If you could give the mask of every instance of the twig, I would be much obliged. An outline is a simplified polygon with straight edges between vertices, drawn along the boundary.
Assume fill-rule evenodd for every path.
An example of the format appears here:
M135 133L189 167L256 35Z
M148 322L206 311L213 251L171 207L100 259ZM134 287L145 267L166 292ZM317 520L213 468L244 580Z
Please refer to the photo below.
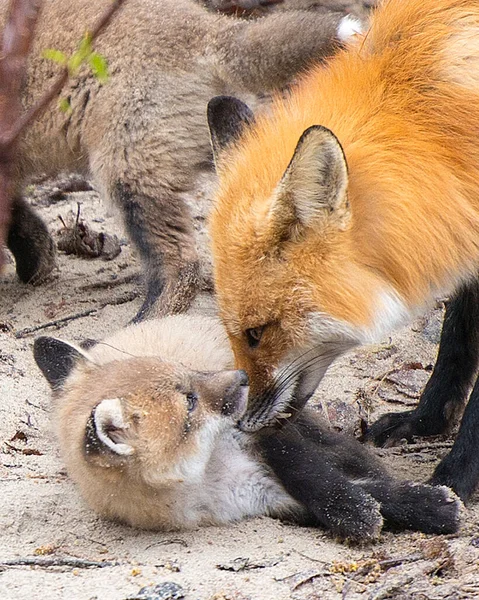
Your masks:
M13 559L0 562L0 567L21 566L36 566L46 568L64 566L75 568L102 568L116 566L121 564L117 562L105 561L100 562L70 557L27 557L23 558Z
M328 571L317 571L305 577L295 584L291 590L291 591L295 591L296 590L303 585L307 583L311 582L316 578L320 576L335 576L338 574L334 574Z
M153 547L157 546L173 544L178 544L184 547L188 547L188 545L186 541L180 538L170 538L172 539L161 540L153 543L149 545L144 549L147 550Z
M52 100L58 95L68 79L69 75L68 65L62 68L62 69L57 79L49 90L31 107L21 116L13 126L10 133L11 138L10 143L14 142L27 126L41 114ZM116 11L121 7L125 0L114 0L96 22L88 33L91 42L93 42L108 24Z
M399 446L395 446L388 448L383 449L383 451L391 451L394 453L412 453L419 452L425 450L447 449L452 447L453 443L452 441L445 441L441 442L427 442L411 444L406 444Z
M53 84L34 105L21 114L21 88L25 79L27 59L32 45L35 29L43 0L11 0L6 24L4 28L0 62L0 270L5 261L2 246L6 239L11 216L10 211L13 181L12 172L14 161L15 144L22 133L46 108L51 101L57 96L65 84L69 76L68 66L63 67L57 79ZM125 0L113 0L88 33L91 43L99 35Z
M300 556L309 560L313 562L316 562L325 565L330 564L326 561L322 561L324 560L314 558L307 555L297 550L293 549L294 552Z
M111 299L100 304L100 306L67 316L35 326L22 329L15 333L15 338L20 339L34 333L50 327L57 327L71 321L89 316L98 312L107 306L115 306L130 302L136 299L139 295L139 291L131 291L119 297Z
M78 288L79 291L89 291L103 289L107 289L136 281L138 281L139 277L138 273L133 273L135 274L130 274L123 277L118 277L115 279L111 279L107 281L101 281L83 285Z

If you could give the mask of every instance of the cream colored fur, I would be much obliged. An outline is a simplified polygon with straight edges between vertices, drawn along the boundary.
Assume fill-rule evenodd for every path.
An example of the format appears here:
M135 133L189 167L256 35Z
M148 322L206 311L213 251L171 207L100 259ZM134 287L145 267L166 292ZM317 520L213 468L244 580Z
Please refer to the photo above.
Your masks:
M156 321L151 321L122 330L83 354L62 387L54 394L55 420L62 454L69 473L90 506L103 516L143 528L162 529L179 529L211 524L222 524L252 516L294 514L302 511L251 448L248 436L236 429L235 423L245 407L247 388L240 388L241 397L234 414L222 414L237 372L224 370L232 368L232 357L225 333L217 320L204 317L175 316ZM185 391L197 382L198 406L191 414L185 430ZM92 418L101 449L84 438ZM204 371L218 371L205 377Z

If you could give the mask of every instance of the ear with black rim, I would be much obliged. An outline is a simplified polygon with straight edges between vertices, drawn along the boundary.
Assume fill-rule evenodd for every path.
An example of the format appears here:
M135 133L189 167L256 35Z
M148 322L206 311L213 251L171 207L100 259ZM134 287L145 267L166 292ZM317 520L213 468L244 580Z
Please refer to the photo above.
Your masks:
M254 121L254 116L250 108L243 102L235 97L227 96L217 96L210 100L207 109L207 117L210 130L211 140L216 167L218 167L220 154L226 147L238 139L246 126L251 125Z
M85 457L104 466L121 462L127 457L134 453L134 449L128 442L128 435L129 425L125 422L120 398L103 399L98 405L94 407L91 413L86 426L84 441L84 447Z
M299 140L292 158L283 176L274 193L268 216L269 232L275 241L290 239L303 235L306 229L311 228L317 229L327 224L341 230L346 229L350 221L350 211L347 193L348 179L348 171L345 156L340 142L330 130L322 126L316 125L306 129Z
M33 352L36 363L51 386L55 389L60 388L66 380L75 366L82 360L89 360L89 356L80 349L66 342L50 337L43 336L38 338L34 341Z

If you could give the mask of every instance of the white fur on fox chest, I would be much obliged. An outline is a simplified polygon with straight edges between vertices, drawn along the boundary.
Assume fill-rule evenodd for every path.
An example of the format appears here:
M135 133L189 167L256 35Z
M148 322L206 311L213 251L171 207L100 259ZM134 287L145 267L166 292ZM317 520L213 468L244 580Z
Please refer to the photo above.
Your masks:
M207 466L200 481L180 484L174 496L173 518L186 528L202 525L219 525L245 518L265 515L278 516L302 512L302 507L284 489L265 465L255 459L248 451L243 440L243 434L232 428L224 431L218 437Z

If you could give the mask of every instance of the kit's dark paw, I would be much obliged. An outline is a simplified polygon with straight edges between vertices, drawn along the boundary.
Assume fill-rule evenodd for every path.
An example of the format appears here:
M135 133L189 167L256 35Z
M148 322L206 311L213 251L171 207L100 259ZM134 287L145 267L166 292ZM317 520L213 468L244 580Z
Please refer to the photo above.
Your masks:
M335 522L331 524L331 532L342 541L346 541L355 544L362 544L375 541L379 538L383 525L383 518L380 511L380 504L371 496L364 494L365 495L358 499L351 498L352 502L351 506L343 506L339 519L335 519Z
M446 534L455 533L458 529L462 504L458 497L448 486L435 486L405 482L401 482L396 491L396 507L391 511L393 517L389 520L403 528L420 531L431 534Z

